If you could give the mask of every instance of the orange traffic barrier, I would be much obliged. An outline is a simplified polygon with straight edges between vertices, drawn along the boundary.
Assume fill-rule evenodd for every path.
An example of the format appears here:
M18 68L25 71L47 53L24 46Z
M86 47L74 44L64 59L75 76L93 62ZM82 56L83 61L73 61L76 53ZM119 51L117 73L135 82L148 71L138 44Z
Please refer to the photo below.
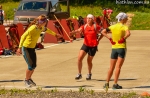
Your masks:
M53 36L49 34L45 33L44 42L45 43L57 43L58 42L56 38ZM53 25L55 25L55 21L51 20L49 20L47 25L47 29L48 28L56 33L58 33L58 32L57 28Z
M65 36L64 34L65 40L70 40L68 41L72 42L72 40L69 35L69 33L70 31L68 26L67 25L66 19L63 19L59 21L55 15L54 16L55 18L62 28L65 34ZM62 24L63 24L63 25L62 26Z
M0 25L0 39L1 43L0 44L0 48L8 48L9 49L10 48L8 40L6 34L7 36L5 28L3 25Z
M106 17L102 16L101 18L100 16L102 23L102 27L105 28L109 27L110 25L109 21Z
M21 37L24 32L24 28L22 23L18 23L17 26L18 33L19 39L19 41Z
M73 25L75 30L79 28L79 24L77 20L75 19L71 19L74 25ZM76 35L76 38L81 38L81 36L78 32Z
M9 43L11 43L10 47L13 49L14 49L14 52L19 45L19 41L20 41L18 32L17 27L17 25L14 25L14 24L10 26L8 30L9 34L9 40L10 38Z

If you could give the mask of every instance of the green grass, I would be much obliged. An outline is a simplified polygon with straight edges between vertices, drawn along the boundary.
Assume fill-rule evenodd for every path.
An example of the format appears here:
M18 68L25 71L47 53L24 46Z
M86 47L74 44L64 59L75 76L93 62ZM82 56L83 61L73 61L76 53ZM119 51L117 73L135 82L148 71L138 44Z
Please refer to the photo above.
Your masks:
M133 30L150 30L150 14L149 13L135 12L134 13L135 15L132 19L132 23L130 29Z
M19 3L15 2L10 2L6 3L2 3L1 5L3 6L3 10L4 10L6 15L6 19L13 19L14 15L14 8L17 8Z
M140 95L135 93L136 92L128 92L124 93L116 92L107 92L109 93L101 92L95 92L94 90L90 90L82 87L79 88L79 91L71 91L73 90L67 91L58 91L57 88L55 88L51 90L42 90L42 87L41 89L40 87L35 90L27 89L18 89L14 88L9 90L10 89L1 88L0 90L0 94L1 98L11 98L9 97L13 98L18 97L16 98L20 97L20 98L24 96L26 98L32 98L30 97L35 98L35 97L38 98L45 98L50 97L48 98L56 97L60 98L62 95L68 98L69 96L69 98L74 97L78 97L82 96L82 98L84 97L85 98L90 98L94 97L95 98L99 96L103 97L105 96L107 98L109 95L109 97L112 96L111 98L141 98L141 96ZM142 97L145 98L150 98L148 97Z
M137 94L135 92L132 92L124 94L121 98L131 98Z
M70 6L70 12L71 16L74 16L75 15L84 17L88 15L86 14L92 14L96 16L101 16L102 15L102 11L101 7L97 6L92 7L94 6L75 6L77 7L73 6Z
M132 20L132 24L130 28L132 30L150 30L150 14L148 13L138 12L135 9L135 12L131 12L135 14L135 15ZM102 16L102 8L99 6L94 6L90 5L88 6L70 6L70 15L71 17L75 15L78 16L86 17L88 13L89 14L93 14L95 16ZM7 3L2 3L3 8L6 14L6 18L9 19L13 19L14 15L14 13L13 9L18 7L19 3L17 2L9 2ZM111 17L112 21L115 21L115 17L118 13L120 11L116 8L114 8L114 12ZM150 9L145 8L141 8L141 10L148 12L150 12Z

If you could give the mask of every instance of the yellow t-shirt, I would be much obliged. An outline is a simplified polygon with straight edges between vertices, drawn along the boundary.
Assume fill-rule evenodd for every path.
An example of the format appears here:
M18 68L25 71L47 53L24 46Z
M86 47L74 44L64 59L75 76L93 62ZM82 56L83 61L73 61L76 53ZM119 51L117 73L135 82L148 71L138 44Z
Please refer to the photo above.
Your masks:
M115 49L120 48L126 48L126 42L125 42L121 44L118 43L119 40L125 36L127 29L128 31L128 26L125 25L119 22L118 23L109 27L109 28L112 33L112 38L115 43L116 41L116 44L111 46L113 47L112 48L114 49L117 48Z
M23 46L29 48L35 48L37 41L40 36L41 33L44 29L44 27L40 28L42 29L38 29L36 25L33 25L29 27L21 37L20 44L19 43L19 48L21 48ZM50 34L54 36L56 35L56 33L47 28L47 30L45 32Z

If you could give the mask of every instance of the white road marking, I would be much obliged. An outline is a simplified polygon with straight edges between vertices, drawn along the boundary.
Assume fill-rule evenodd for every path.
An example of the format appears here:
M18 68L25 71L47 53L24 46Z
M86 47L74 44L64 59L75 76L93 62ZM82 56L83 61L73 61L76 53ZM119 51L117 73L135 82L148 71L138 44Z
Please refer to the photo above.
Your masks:
M45 46L43 47L46 48L47 48L59 45L61 44L53 44L55 45Z

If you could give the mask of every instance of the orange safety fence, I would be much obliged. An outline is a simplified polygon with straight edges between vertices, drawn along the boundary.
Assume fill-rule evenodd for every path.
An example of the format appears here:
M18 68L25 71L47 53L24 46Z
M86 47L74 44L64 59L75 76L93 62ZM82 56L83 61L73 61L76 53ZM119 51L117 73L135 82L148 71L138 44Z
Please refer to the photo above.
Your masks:
M57 39L53 36L49 34L45 33L44 37L44 41L42 42L47 43L55 43L69 41L71 39L81 38L81 35L79 34L77 34L73 36L69 36L70 34L68 33L79 28L80 25L81 27L81 25L78 20L76 19L62 19L60 20L49 20L47 25L47 29L48 28L57 33L58 34L62 35L63 38L59 39ZM0 48L5 48L12 49L12 48L16 49L18 47L21 36L24 32L25 31L24 26L22 23L19 23L15 25L13 24L5 26L1 25L0 26ZM104 28L106 28L111 25L110 24L108 20L102 16L99 16L95 18L95 22L99 25ZM82 25L86 24L86 18L82 19L84 20L84 24L82 24ZM9 28L8 29L6 32L5 28Z

